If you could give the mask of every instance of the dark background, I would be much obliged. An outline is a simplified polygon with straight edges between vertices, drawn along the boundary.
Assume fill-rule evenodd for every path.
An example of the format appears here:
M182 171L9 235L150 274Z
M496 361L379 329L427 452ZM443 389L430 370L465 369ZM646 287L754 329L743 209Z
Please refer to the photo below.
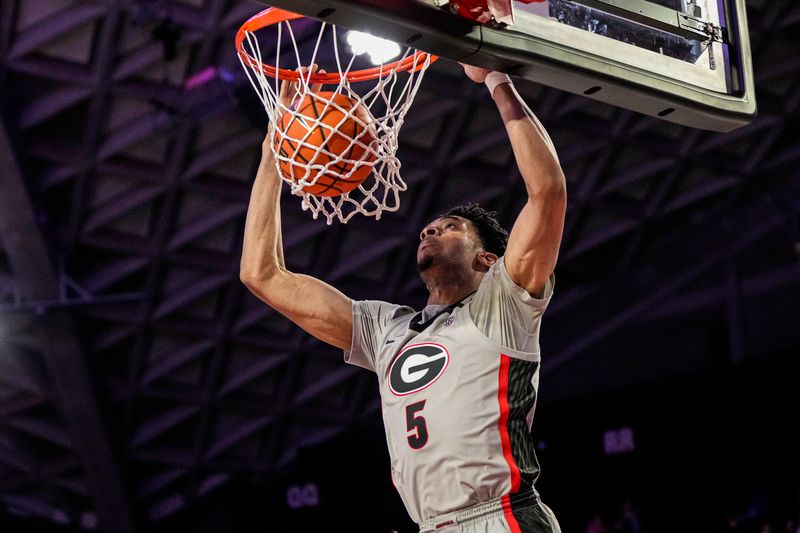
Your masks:
M293 530L413 531L389 477L374 374L341 363L341 353L315 341L252 297L237 279L244 215L267 121L234 55L233 35L240 23L263 6L247 1L211 0L130 1L1 0L0 16L0 531L278 531ZM784 533L784 520L798 517L798 452L797 379L800 342L800 7L793 1L747 2L760 114L752 124L727 134L691 130L522 81L515 84L553 136L568 180L569 207L556 277L556 291L542 325L543 376L533 434L543 468L538 488L568 531L580 531L598 513L611 528L628 499L646 532L762 531L763 522ZM457 64L442 59L429 70L401 133L400 159L407 184L400 210L379 220L355 219L345 226L314 222L287 193L281 206L288 267L326 280L353 298L376 298L419 306L426 298L414 264L414 244L421 226L452 205L474 200L496 211L509 228L525 197L503 126L485 88L467 81ZM636 450L608 457L603 452L604 431L632 428ZM287 505L287 490L314 483L318 488L318 506L292 510ZM205 83L186 84L202 71L211 74ZM301 48L313 44L313 34L302 34Z

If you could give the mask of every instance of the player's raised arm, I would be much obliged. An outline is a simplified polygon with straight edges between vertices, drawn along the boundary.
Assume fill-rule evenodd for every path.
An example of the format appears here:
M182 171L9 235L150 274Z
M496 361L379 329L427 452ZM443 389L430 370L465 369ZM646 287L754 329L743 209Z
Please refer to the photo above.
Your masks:
M352 311L350 299L333 287L316 278L291 272L285 268L282 244L280 207L281 180L277 173L268 135L262 146L262 157L251 194L245 227L243 249L240 267L240 278L252 293L309 333L322 341L343 349L350 350L352 331ZM291 84L285 84L281 95L291 99Z
M522 100L504 75L465 65L465 70L470 78L478 82L486 81L505 124L516 160L526 187L528 198L511 231L505 255L505 265L512 280L533 295L540 295L555 267L563 230L566 207L566 182L553 144L543 126Z

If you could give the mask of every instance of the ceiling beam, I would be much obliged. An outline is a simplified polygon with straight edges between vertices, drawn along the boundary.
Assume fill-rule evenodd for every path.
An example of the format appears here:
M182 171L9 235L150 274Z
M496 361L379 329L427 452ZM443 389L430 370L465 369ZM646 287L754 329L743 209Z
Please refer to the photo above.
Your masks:
M135 531L127 499L93 391L80 347L66 311L44 312L38 318L38 338L43 340L39 347L44 355L53 380L60 406L74 446L82 462L102 532L131 533ZM0 125L0 168L5 169L0 175L0 235L13 271L18 279L22 298L26 300L46 300L58 298L60 293L59 280L44 236L37 223L38 219L23 182L23 177L4 125Z
M659 267L663 273L658 287L641 294L642 287L647 287L651 274L645 272L637 277L623 279L617 284L610 284L593 298L602 301L614 294L608 301L630 301L628 305L614 313L606 315L608 319L587 327L587 334L577 337L575 341L559 350L543 367L544 372L551 373L562 369L567 363L583 354L608 337L624 328L692 282L707 273L724 265L739 253L786 224L786 215L776 211L761 201L741 209L739 218L732 225L729 219L716 220L714 225L706 224L707 230L697 236L691 237L692 228L687 228L685 243L680 250L672 249ZM694 257L694 261L689 264L674 262L676 258ZM637 289L642 296L635 298L626 298L625 294L637 295ZM592 319L584 315L581 320L590 325ZM731 242L728 246L720 248L716 246L721 242ZM728 318L738 320L737 316ZM739 339L731 339L737 343Z

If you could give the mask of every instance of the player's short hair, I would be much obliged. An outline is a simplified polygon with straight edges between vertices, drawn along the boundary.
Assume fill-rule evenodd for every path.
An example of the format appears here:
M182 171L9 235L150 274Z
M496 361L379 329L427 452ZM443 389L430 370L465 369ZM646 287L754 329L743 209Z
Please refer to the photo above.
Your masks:
M488 211L477 204L470 203L466 205L457 206L450 209L441 216L458 216L470 220L474 225L477 230L482 245L485 250L498 256L499 257L504 255L508 240L508 233L499 223L496 218L497 214L495 211Z

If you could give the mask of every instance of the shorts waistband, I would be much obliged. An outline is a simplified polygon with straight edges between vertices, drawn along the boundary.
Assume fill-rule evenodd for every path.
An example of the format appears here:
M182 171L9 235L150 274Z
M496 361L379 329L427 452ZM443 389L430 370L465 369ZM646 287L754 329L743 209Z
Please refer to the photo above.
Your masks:
M420 533L435 533L446 527L450 527L459 524L465 524L504 511L504 501L505 496L503 496L454 511L450 513L441 514L429 520L420 523ZM508 498L509 503L514 506L525 506L537 503L539 499L538 494L532 487L511 495Z

